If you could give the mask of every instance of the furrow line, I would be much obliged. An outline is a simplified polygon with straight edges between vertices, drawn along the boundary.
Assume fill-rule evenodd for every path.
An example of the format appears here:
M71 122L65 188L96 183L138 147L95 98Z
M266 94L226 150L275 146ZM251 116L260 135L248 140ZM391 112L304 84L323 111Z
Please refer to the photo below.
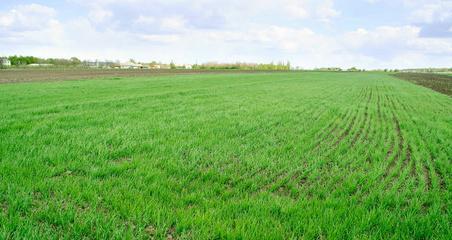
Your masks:
M420 167L419 168L419 174L417 174L418 172L416 167L416 163L417 161L412 160L411 170L410 174L413 179L414 177L416 187L420 186L419 185L419 179L423 177L425 184L425 190L433 189L432 188L432 183L429 168L427 165L431 162L432 162L431 150L428 150L428 156L426 160L422 162L419 163ZM425 140L421 133L419 127L418 129L419 124L413 119L409 113L415 110L411 107L409 107L405 104L399 99L396 98L396 101L401 105L403 109L402 113L406 116L415 127L416 131L415 132L416 138L414 139L420 139L420 140L425 146L429 146L429 143L425 141ZM411 147L409 150L411 151Z
M359 115L360 110L356 110L355 112L354 110L354 115L351 120L347 123L343 123L348 127L343 131L340 134L340 136L343 136L345 132L349 132L352 127L356 125L356 120ZM326 162L326 164L323 160L320 164L319 162L318 165L315 169L323 169L322 171L326 171L325 169L329 169L331 164L330 162ZM297 184L298 188L302 187L305 188L308 181L307 176L303 176L302 179L297 182ZM325 159L333 153L336 149L331 147L330 147L321 155L325 156ZM334 139L333 137L329 142L333 141ZM323 165L327 165L326 167ZM302 184L302 186L299 185Z

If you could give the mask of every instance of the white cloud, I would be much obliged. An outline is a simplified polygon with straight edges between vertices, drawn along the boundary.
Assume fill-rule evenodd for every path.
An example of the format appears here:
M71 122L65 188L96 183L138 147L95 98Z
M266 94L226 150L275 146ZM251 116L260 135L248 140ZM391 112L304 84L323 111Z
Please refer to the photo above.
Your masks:
M0 12L0 42L4 45L22 46L27 45L55 45L60 44L64 34L63 35L64 30L62 24L57 18L57 13L55 9L43 5L35 4L30 4L28 5L19 5L5 12Z
M94 8L89 11L89 17L93 22L97 23L101 23L106 21L112 18L113 16L113 12L106 10L102 8Z
M360 48L370 48L378 46L397 46L411 39L417 38L420 32L420 28L412 26L392 27L394 26L381 26L371 30L361 28L354 31L349 32L345 34L344 39L345 44L355 49Z
M291 16L297 18L306 18L310 16L309 9L309 1L305 0L285 0L287 1L282 1L283 7L286 12Z
M387 68L394 67L404 68L411 67L440 66L447 67L447 63L452 60L452 40L445 38L424 38L420 36L421 28L408 25L399 27L389 26L383 26L372 29L359 29L345 34L342 40L344 48L350 53L354 55L364 55L374 60L374 64L366 63L368 67L374 66L375 67L379 66Z
M416 9L412 12L411 17L412 21L417 22L421 22L430 23L438 21L441 22L452 18L452 1L432 1L425 4L420 4L416 5Z
M0 28L4 28L12 30L22 30L20 31L29 30L33 30L42 29L47 27L56 21L55 17L57 12L52 8L45 6L37 4L30 4L28 5L20 5L6 12L0 12Z
M340 15L340 12L334 8L334 2L331 0L328 0L321 2L317 9L317 15L321 21L325 22L329 22L331 19L336 17Z
M312 18L324 22L328 22L332 19L340 15L340 11L334 8L334 0L315 0L317 1L309 0L284 0L279 3L283 6L284 11L291 17L304 19L307 18ZM269 4L270 9L278 9L278 5L273 5ZM270 2L275 3L275 0Z
M184 18L180 16L170 16L172 17L167 17L162 19L161 22L161 27L165 29L180 31L184 29L185 27L185 22L186 22Z
M153 34L150 35L142 35L140 36L143 40L152 42L169 43L176 43L181 40L181 35L171 34L164 35L158 34L151 35Z
M217 27L221 25L223 20L238 20L244 18L249 21L257 14L267 14L276 18L312 19L317 21L328 22L332 19L340 15L340 11L334 8L334 0L250 0L246 1L238 0L231 0L226 2L222 2L207 0L179 0L175 1L153 0L101 0L97 1L83 0L71 0L93 11L99 11L99 9L113 13L126 10L130 14L136 15L118 16L122 21L126 21L132 17L134 20L138 16L157 18L172 16L183 17L185 26L200 27L211 26L213 25Z
M133 22L136 24L151 25L156 23L156 19L154 17L150 16L147 16L141 15Z

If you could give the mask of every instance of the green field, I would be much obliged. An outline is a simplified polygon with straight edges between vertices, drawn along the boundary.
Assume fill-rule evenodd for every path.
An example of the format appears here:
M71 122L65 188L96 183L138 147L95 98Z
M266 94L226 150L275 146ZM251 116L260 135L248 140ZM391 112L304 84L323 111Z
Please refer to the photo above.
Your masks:
M142 78L109 78L75 81L1 84L0 93L0 238L47 239L63 238L72 239L131 239L369 239L451 239L452 113L452 98L383 73L342 73L294 72L290 73L210 74L146 77Z

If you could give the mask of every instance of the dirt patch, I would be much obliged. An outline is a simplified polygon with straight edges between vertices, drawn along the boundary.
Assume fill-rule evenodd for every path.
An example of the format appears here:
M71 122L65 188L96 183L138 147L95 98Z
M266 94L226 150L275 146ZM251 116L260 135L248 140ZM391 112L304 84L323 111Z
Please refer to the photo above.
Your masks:
M445 190L447 190L447 185L446 187L445 179L441 171L437 166L438 165L434 165L435 172L439 179L439 185L440 189ZM434 162L434 158L432 157L431 157L431 162L435 163Z
M253 73L260 72L264 73L267 71L260 71L228 70L169 70L164 69L160 70L150 69L86 69L82 68L62 69L56 68L58 69L8 69L0 70L0 83L30 82L43 81L79 80L84 79L104 78L119 79L123 77L137 77L160 76L169 75L192 74L210 74L233 73Z
M393 75L398 78L409 81L422 86L429 88L433 90L447 95L452 97L452 76L446 75L437 74L423 73L399 73Z
M424 165L423 166L423 171L426 184L426 189L427 191L431 189L432 187L432 183L430 175L428 168Z
M153 225L150 225L146 226L145 230L144 230L149 237L150 239L154 239L156 234L156 229Z
M0 212L4 214L5 216L8 212L8 204L5 202L0 202Z
M176 230L174 226L173 226L171 227L167 230L167 234L166 238L167 240L171 240L176 239L176 234L175 236Z
M397 153L388 165L385 170L384 175L383 173L383 178L386 178L390 173L394 167L396 163L398 157ZM385 159L387 161L393 153L395 145L395 141L392 138L389 150L387 152Z

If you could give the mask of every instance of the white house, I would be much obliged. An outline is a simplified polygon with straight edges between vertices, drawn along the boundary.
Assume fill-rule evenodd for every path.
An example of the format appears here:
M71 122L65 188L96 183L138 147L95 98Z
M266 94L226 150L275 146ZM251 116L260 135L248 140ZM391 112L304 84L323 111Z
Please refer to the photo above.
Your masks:
M143 65L138 63L134 63L130 61L129 62L121 63L120 64L120 68L125 69L139 69L143 68Z
M11 66L11 63L9 59L5 57L1 57L0 60L0 65L3 66Z
M150 67L150 69L159 69L162 67L158 64L151 64Z
M50 67L55 65L51 64L44 64L32 63L34 64L29 64L26 66L31 67Z

